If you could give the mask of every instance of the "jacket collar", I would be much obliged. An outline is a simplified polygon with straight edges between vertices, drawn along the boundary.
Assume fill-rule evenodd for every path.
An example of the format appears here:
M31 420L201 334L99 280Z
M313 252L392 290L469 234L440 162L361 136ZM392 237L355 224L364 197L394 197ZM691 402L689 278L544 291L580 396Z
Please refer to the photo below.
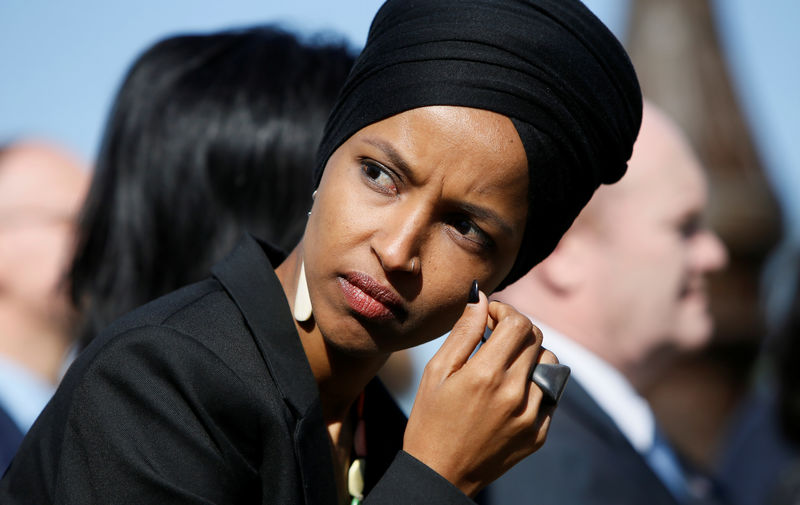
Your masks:
M571 378L568 382L564 393L561 399L558 410L575 412L577 417L601 438L620 446L624 446L634 453L636 451L611 418L575 379Z
M254 334L256 343L282 397L298 417L304 416L313 405L319 402L318 389L295 327L288 303L271 261L277 266L283 259L283 253L247 234L238 244L231 254L212 268L212 273L219 280L241 311L250 329Z
M300 341L286 297L273 268L284 259L283 253L247 234L229 256L213 267L212 272L232 298L243 315L253 335L262 357L277 388L296 420L294 435L295 451L301 473L306 503L313 504L335 503L337 495L329 440L322 415L318 388Z
M616 464L621 466L623 461L636 462L626 468L636 469L636 473L629 475L630 479L642 484L649 483L648 488L652 490L661 489L661 492L657 494L653 491L651 503L678 503L659 477L653 471L643 455L638 452L620 430L611 418L576 380L570 380L563 395L558 409L569 412L570 416L582 423L590 430L594 431L599 440L604 440L613 447L617 458Z

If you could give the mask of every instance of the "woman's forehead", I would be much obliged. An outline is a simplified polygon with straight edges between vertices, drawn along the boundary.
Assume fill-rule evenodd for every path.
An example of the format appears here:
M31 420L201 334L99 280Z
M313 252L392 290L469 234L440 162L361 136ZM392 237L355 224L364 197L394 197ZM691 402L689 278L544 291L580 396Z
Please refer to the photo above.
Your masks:
M406 164L419 170L442 167L444 173L460 174L466 178L470 169L477 169L489 188L497 178L513 178L517 185L521 179L527 180L527 163L521 139L511 121L505 116L486 110L452 106L432 106L409 110L363 128L351 139L379 147L395 158L401 158Z
M351 139L358 143L370 145L383 152L390 160L407 168L417 176L438 176L474 180L474 186L482 191L491 191L508 179L517 184L527 180L527 163L522 143L511 121L503 115L484 110L450 106L436 106L413 109L368 126L361 130Z

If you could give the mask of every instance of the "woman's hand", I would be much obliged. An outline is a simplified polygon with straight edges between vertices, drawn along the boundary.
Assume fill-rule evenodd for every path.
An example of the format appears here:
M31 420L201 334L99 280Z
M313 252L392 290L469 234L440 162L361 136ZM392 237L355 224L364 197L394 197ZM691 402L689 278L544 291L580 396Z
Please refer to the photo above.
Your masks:
M478 303L468 305L441 348L426 366L405 433L404 450L440 474L471 497L544 443L553 408L541 407L543 392L528 378L536 362L557 363L556 356L541 347L542 333L527 318L510 306L499 302L489 302L481 292ZM492 337L470 358L487 325L493 330Z

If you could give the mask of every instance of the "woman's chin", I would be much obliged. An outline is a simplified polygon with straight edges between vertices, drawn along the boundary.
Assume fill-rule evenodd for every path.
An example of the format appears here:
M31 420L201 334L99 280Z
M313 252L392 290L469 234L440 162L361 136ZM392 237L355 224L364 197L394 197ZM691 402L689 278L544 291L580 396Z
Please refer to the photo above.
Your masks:
M390 353L397 349L390 348L386 350L383 340L393 340L386 334L395 332L379 331L375 324L368 324L351 315L344 315L336 318L338 323L333 328L320 325L320 329L327 348L338 353L354 357L366 358Z
M325 340L326 346L329 352L334 352L337 354L360 359L367 359L382 356L387 356L394 351L382 349L374 340L368 338L360 338L356 339L350 338L344 340L327 338L326 336Z

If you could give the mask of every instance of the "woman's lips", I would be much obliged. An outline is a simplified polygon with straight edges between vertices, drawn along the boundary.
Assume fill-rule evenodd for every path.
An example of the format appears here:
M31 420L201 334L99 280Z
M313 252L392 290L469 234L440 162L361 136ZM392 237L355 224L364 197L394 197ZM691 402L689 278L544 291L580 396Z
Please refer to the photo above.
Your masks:
M385 320L402 317L404 311L400 297L387 287L383 286L367 274L359 272L350 272L338 278L339 283L346 300L352 309L361 316L374 320Z

